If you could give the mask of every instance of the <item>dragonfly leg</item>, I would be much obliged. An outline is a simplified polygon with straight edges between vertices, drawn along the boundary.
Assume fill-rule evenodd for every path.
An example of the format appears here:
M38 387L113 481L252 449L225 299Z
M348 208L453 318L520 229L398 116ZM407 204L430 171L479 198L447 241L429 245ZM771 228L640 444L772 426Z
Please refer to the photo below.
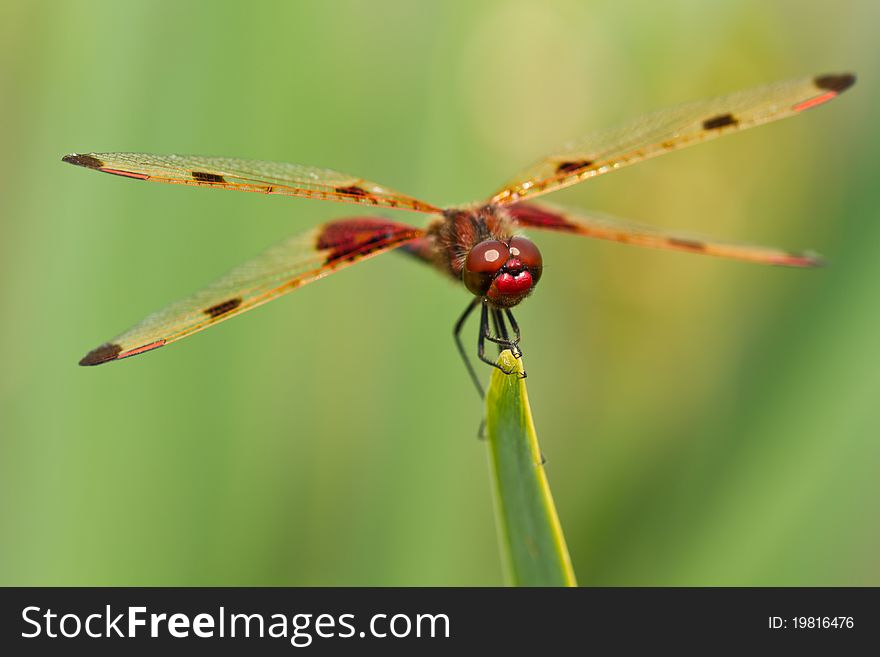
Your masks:
M499 346L499 352L505 348L513 350L516 346L516 341L510 339L508 335L507 328L503 316L499 310L492 308L489 311L496 335L491 335L487 329L485 339Z
M456 323L454 329L454 338L458 351L473 382L481 398L485 398L485 393L466 351L461 339L461 332L467 319L476 307L480 300L475 297L469 304Z
M505 342L507 339L506 328L503 324L503 318L501 318L497 309L490 309L490 315L492 320L492 324L494 328L495 334L498 339L497 341L493 340L497 345L499 354L501 353L506 345Z
M520 358L522 354L518 346L520 338L519 328L509 310L505 310L503 315L501 310L491 308L482 302L477 354L481 361L494 367L507 374L514 373L503 368L497 362L485 356L485 345L487 341L498 345L499 352L506 348L511 350L515 358ZM468 305L454 326L453 334L457 349L464 363L468 373L481 398L485 398L485 392L469 358L461 338L461 334L465 323L473 311L481 302L480 298L475 298ZM513 329L516 338L510 338L505 318L505 313ZM492 335L490 329L490 312L492 322L495 328L496 336ZM525 377L524 371L521 377Z
M503 309L515 335L512 351L515 358L521 358L522 353L519 347L519 343L521 339L521 334L520 329L510 309Z
M485 363L490 365L498 369L508 375L514 372L505 369L485 355L485 343L487 340L494 343L510 347L510 341L491 336L489 326L489 308L487 304L483 302L481 312L480 329L478 339L478 358Z
M511 352L514 357L518 359L522 357L522 353L518 345L521 336L518 325L509 309L493 309L493 314L497 317L496 324L499 330L501 340L499 343L499 350L503 343ZM504 313L508 316L513 330L515 334L515 338L511 339L509 337L507 327L504 320ZM518 375L521 378L526 378L526 372L524 371Z
M493 324L495 328L496 336L486 336L486 339L498 345L499 353L504 349L509 349L514 357L518 359L522 357L522 353L519 347L519 343L521 336L518 325L509 309L504 310L492 308L490 311ZM515 334L515 338L510 338L505 319L506 314ZM525 370L520 376L520 378L526 378Z

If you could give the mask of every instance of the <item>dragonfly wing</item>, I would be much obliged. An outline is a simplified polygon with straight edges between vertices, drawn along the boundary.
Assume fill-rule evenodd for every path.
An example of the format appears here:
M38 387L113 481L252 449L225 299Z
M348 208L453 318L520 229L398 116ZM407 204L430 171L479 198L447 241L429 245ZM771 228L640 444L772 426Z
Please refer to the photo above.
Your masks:
M635 223L597 214L583 214L545 204L519 203L507 208L519 226L527 228L538 228L570 233L645 247L689 252L766 264L795 267L810 267L821 266L825 262L817 255L810 252L793 252L767 247L720 241L692 234L672 233Z
M91 351L80 361L80 365L95 365L147 352L197 332L244 312L349 265L420 238L424 234L420 229L374 217L363 217L330 222L274 246L255 258L237 267L218 280L187 298L178 301L151 315L121 335Z
M170 155L155 155L139 153L90 153L65 155L63 161L88 168L135 179L272 194L307 197L388 208L397 208L437 214L440 208L357 177L327 169L286 163L229 158Z
M593 134L540 161L496 192L490 202L508 204L554 191L643 160L724 135L794 115L831 100L854 84L855 76L848 74L819 76L775 83L718 98L688 103L644 116L614 128Z

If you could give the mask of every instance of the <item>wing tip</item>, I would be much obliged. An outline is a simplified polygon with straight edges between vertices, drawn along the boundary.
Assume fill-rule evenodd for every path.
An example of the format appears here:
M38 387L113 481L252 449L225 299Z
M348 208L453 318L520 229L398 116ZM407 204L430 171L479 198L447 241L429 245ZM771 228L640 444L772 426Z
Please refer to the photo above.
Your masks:
M82 154L72 153L62 157L62 161L67 163L92 169L99 169L105 166L103 162L92 154Z
M105 343L89 352L79 361L79 365L84 366L93 366L105 363L118 358L122 350L120 345L109 343Z
M820 255L810 250L805 252L793 252L779 258L774 264L791 267L802 268L821 268L828 265L828 261Z
M855 74L848 73L842 74L830 74L820 75L814 78L814 82L817 87L826 91L830 91L838 94L842 93L854 85L857 79Z
M84 356L78 363L83 366L89 366L98 365L115 360L126 358L144 353L160 347L166 344L166 339L160 339L148 344L124 351L120 345L112 343L106 343L101 345Z

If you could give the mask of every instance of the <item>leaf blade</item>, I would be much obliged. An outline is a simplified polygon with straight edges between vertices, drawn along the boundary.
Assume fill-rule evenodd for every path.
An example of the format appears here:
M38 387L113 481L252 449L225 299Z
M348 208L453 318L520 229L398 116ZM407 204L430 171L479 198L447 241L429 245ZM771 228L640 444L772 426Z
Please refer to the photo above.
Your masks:
M497 363L513 374L507 375L495 369L487 396L487 430L490 470L492 475L498 532L508 583L515 586L577 586L570 558L547 479L528 400L521 359L514 358L510 351L503 351Z

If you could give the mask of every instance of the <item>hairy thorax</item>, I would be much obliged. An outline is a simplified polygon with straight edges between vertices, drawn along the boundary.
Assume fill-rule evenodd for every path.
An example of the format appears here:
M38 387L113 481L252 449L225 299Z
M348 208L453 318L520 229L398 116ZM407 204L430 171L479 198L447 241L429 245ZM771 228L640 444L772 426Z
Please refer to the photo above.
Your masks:
M435 266L461 282L462 270L466 257L472 248L480 242L490 238L508 242L514 234L514 222L502 207L491 205L474 205L444 209L443 218L428 227L428 236L433 241Z

